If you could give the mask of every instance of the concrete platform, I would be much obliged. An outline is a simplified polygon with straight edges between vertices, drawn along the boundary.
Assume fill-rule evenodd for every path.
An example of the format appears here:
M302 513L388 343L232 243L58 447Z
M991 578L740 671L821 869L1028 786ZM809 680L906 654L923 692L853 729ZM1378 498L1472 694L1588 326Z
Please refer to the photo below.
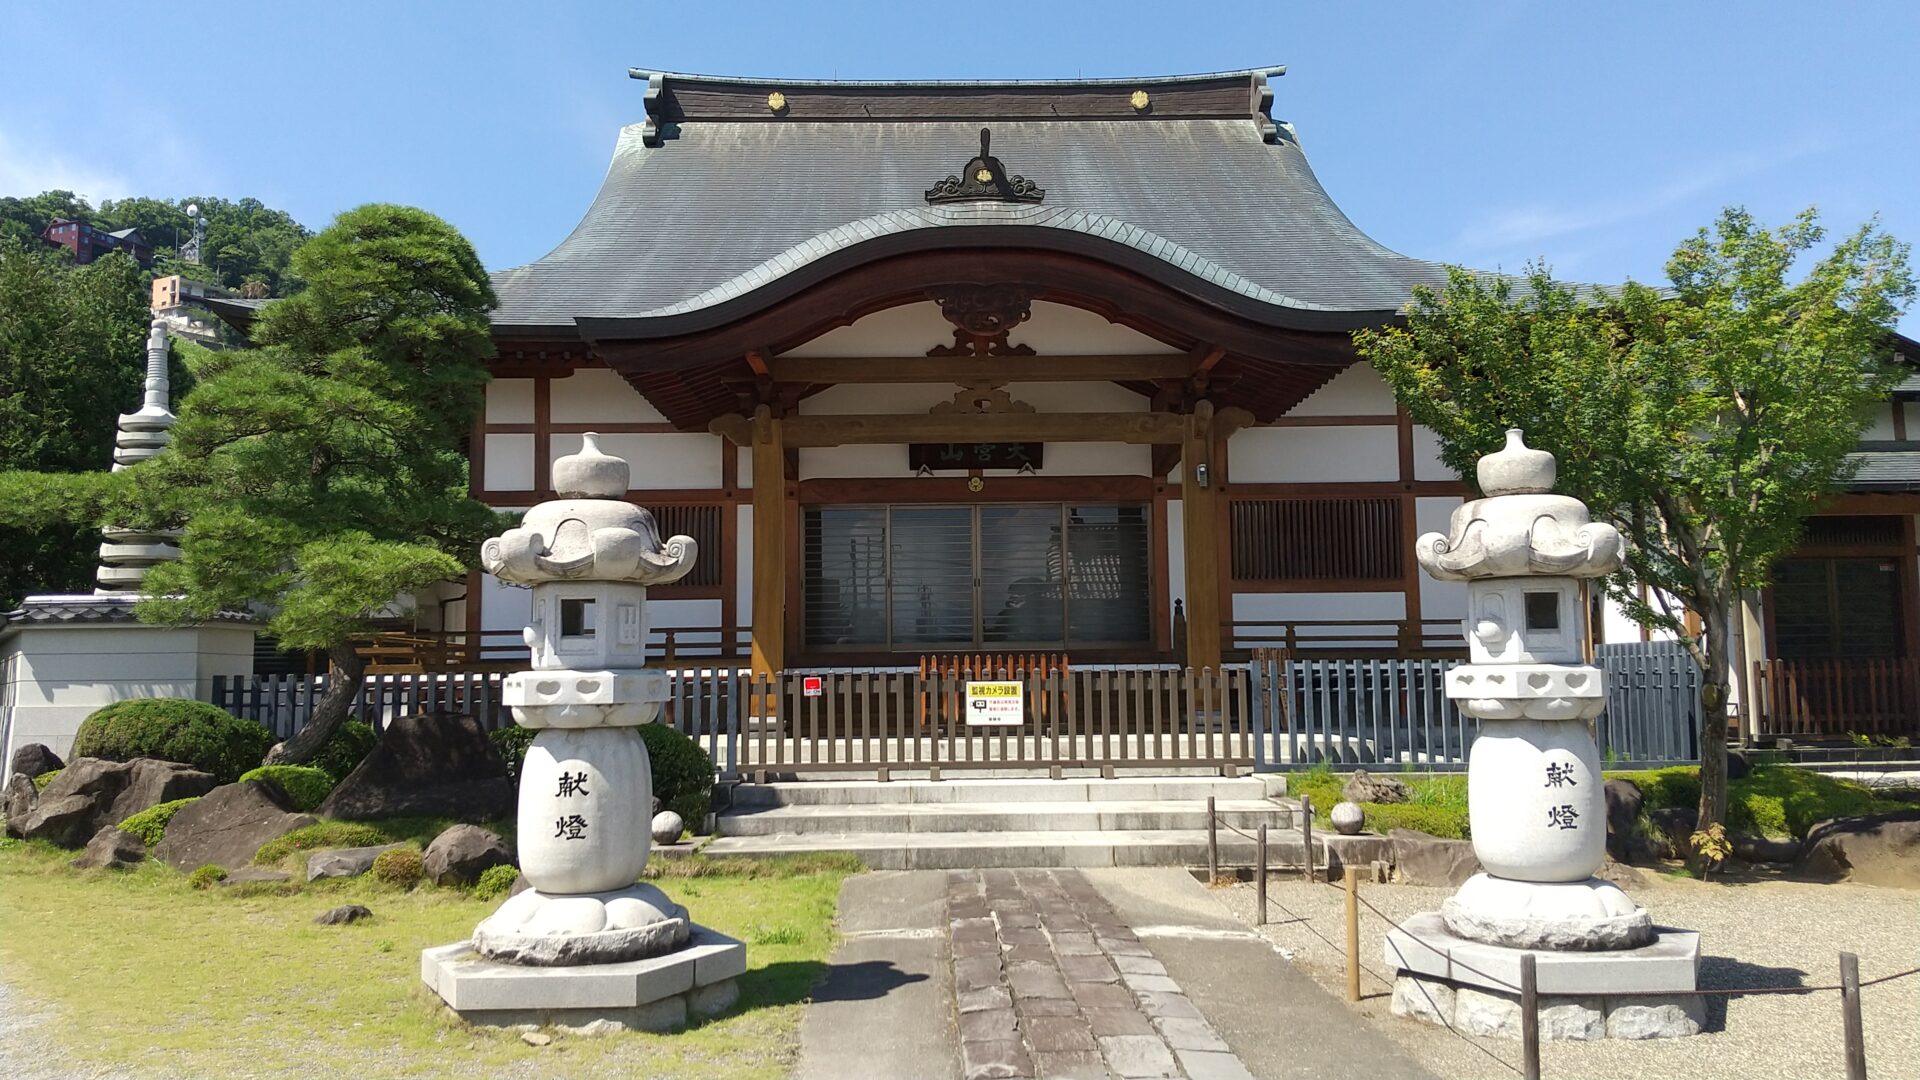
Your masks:
M668 1031L684 1026L690 1019L715 1015L731 1007L737 998L735 979L747 969L745 943L696 924L686 947L663 956L622 963L565 967L531 967L498 963L479 956L467 942L426 949L421 953L421 978L466 1022L491 1026L543 1025L582 1026L604 1020L639 1030Z
M1451 933L1438 912L1416 914L1386 935L1383 958L1396 975L1391 1010L1395 1015L1442 1025L1477 1036L1521 1038L1520 957L1535 955L1540 1037L1547 1040L1640 1039L1690 1036L1700 1032L1706 1019L1706 999L1687 993L1697 988L1701 935L1692 931L1657 928L1655 942L1637 949L1585 952L1510 949L1464 939Z

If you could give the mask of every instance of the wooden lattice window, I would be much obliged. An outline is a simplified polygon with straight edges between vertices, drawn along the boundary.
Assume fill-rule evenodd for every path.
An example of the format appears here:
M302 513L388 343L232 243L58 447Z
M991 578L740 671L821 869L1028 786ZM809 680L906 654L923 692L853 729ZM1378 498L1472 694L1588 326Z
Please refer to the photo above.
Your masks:
M1232 579L1243 582L1340 581L1400 580L1405 572L1402 536L1402 500L1396 497L1376 498L1289 498L1233 500L1230 509Z
M1817 516L1804 519L1801 546L1828 548L1900 547L1902 541L1902 523L1898 517L1884 516Z
M693 569L673 585L660 587L666 589L713 589L722 583L724 566L736 553L722 545L722 514L731 508L718 505L657 505L651 508L662 540L675 535L691 536L698 545L698 555Z

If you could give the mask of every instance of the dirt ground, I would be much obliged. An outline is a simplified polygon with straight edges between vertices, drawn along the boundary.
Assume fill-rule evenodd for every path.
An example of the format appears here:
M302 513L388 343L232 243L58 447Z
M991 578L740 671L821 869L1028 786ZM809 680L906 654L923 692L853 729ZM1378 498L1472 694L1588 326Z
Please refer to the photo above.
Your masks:
M1663 924L1702 932L1701 987L1822 986L1839 982L1838 953L1857 953L1863 981L1920 966L1920 893L1858 885L1764 880L1724 884L1653 875L1629 890ZM1800 995L1760 995L1710 999L1707 1032L1689 1039L1542 1044L1542 1075L1547 1078L1683 1078L1687 1080L1747 1080L1768 1076L1804 1080L1844 1077L1842 1011L1837 992ZM1468 1038L1441 1027L1392 1016L1381 945L1388 925L1363 906L1361 912L1362 1002L1352 1007L1443 1077L1473 1078L1518 1076L1519 1042ZM1343 892L1327 885L1274 880L1269 891L1269 923L1261 932L1284 954L1333 992L1344 997L1346 981ZM1864 990L1863 1015L1869 1076L1920 1077L1920 974ZM1394 920L1437 907L1452 890L1388 885L1362 885L1364 898ZM1250 883L1215 890L1236 915L1252 923L1256 893Z

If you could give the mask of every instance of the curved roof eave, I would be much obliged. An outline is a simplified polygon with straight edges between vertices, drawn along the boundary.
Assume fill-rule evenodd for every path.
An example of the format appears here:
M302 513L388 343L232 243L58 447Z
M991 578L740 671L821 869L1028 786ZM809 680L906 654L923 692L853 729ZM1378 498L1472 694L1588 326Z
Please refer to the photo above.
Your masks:
M1078 250L1141 272L1198 299L1262 323L1298 330L1339 331L1381 324L1399 314L1396 310L1359 310L1305 302L1260 285L1179 244L1109 215L1063 208L983 202L977 204L892 210L822 232L693 297L628 317L582 317L575 324L593 327L593 337L664 337L711 328L763 308L833 273L897 254L946 247L1004 246Z

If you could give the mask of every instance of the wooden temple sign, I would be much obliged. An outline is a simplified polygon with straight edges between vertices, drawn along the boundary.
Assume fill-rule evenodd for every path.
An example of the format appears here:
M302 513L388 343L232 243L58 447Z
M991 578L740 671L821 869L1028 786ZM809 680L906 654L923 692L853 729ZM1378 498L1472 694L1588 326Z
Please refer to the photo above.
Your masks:
M913 443L908 445L909 468L915 472L984 469L1038 469L1042 467L1044 442L983 442L977 443L949 442L945 443Z

